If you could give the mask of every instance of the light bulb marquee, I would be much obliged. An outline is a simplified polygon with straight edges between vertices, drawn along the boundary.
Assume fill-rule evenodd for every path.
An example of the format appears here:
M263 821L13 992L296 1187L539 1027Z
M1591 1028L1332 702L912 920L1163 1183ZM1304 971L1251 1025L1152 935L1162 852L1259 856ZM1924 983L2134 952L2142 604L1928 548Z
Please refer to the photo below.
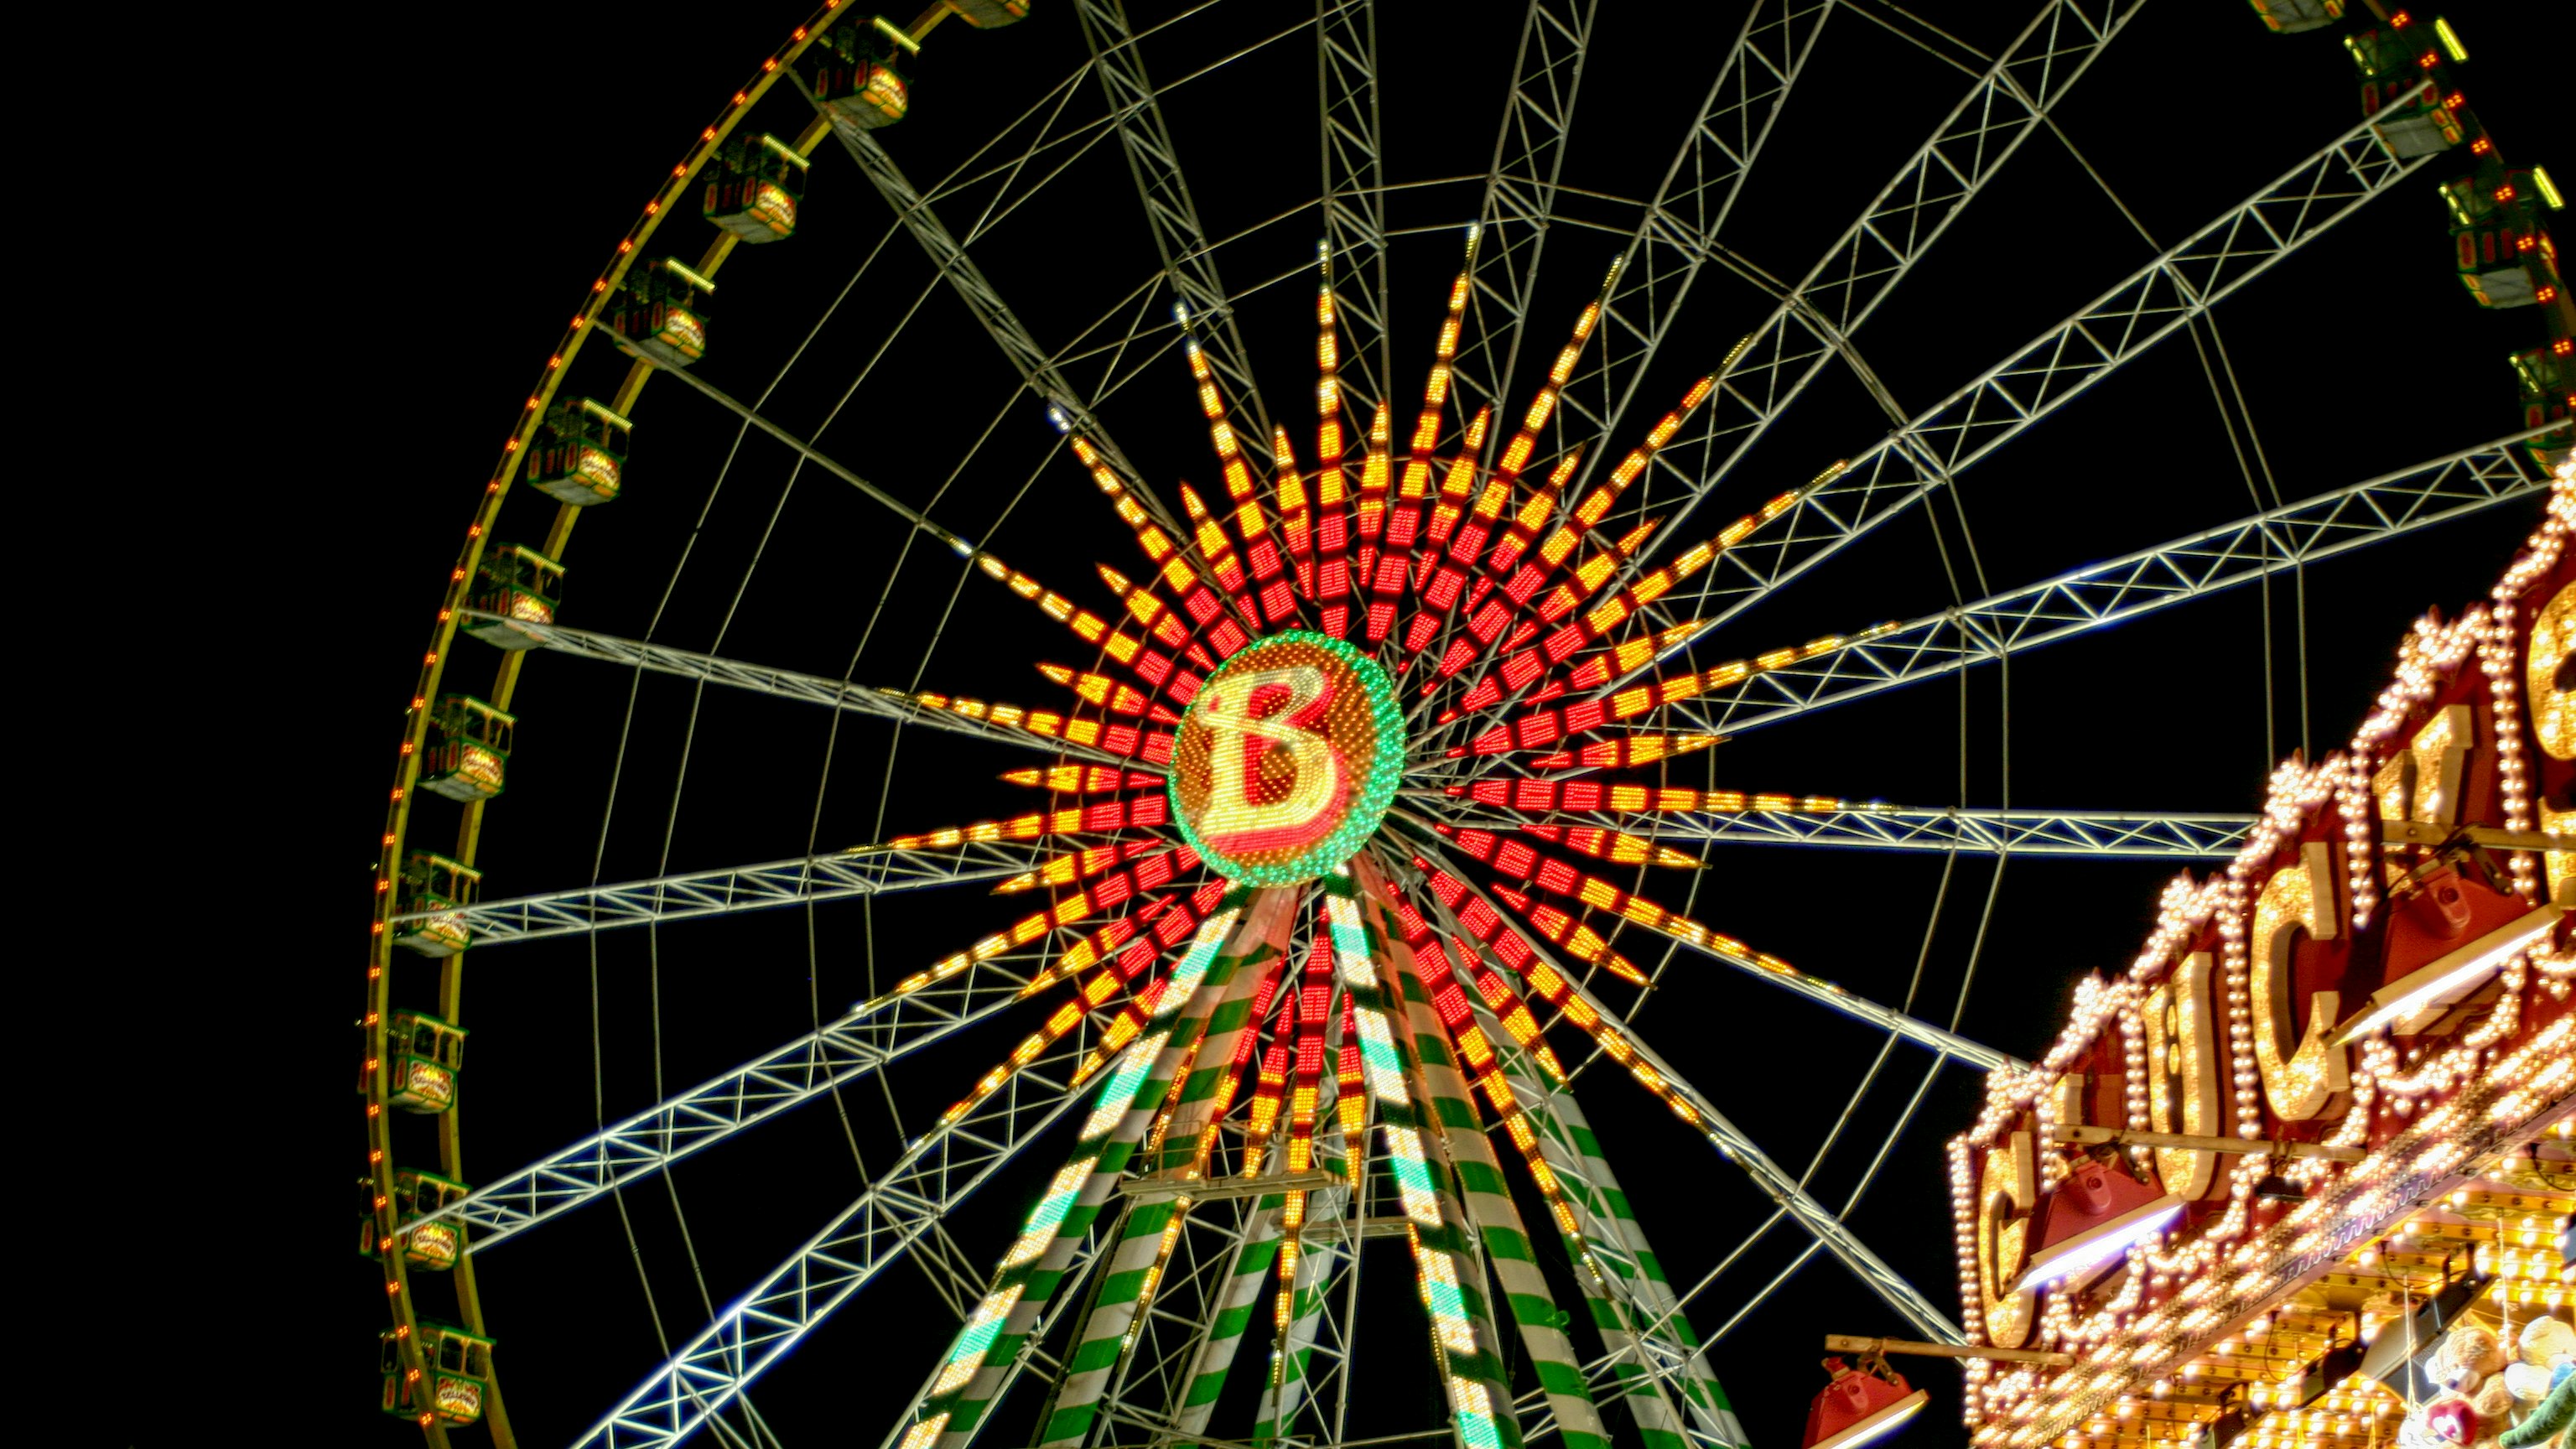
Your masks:
M1168 785L1174 813L1187 839L1212 866L1229 878L1255 885L1293 885L1314 879L1345 862L1378 829L1402 774L1404 731L1392 686L1377 663L1340 639L1297 629L1273 635L1244 648L1204 682L1179 727Z
M2576 517L2576 480L2560 481L2542 527L2485 601L2451 622L2428 614L2402 644L2396 675L2348 747L2311 766L2294 758L2275 771L2264 815L2235 862L2203 881L2181 876L2165 889L2158 928L2125 974L2085 979L2056 1046L2029 1071L1993 1074L1982 1115L1948 1152L1964 1323L1973 1340L2071 1354L2071 1367L1971 1359L1965 1416L1976 1444L2089 1449L2217 1432L2220 1441L2287 1449L2394 1437L2410 1403L2402 1355L2364 1352L2381 1334L2401 1334L2436 1293L2507 1336L2539 1314L2571 1319L2576 1285L2563 1255L2576 1193L2576 956L2564 911L2576 910L2576 852L2545 847L2576 830L2576 565L2565 546ZM2040 1223L2079 1170L2074 1127L2183 1137L2122 1147L2116 1170L2183 1203L2162 1234L2042 1287L2030 1282ZM2315 1143L2335 1156L2288 1156L2261 1143ZM2243 1141L2242 1153L2190 1144Z

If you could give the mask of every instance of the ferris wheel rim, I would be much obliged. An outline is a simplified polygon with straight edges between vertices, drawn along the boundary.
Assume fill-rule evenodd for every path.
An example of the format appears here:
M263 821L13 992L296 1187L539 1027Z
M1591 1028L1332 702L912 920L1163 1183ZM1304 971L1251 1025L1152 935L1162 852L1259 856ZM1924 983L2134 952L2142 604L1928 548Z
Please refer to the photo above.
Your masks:
M749 106L738 101L736 108L728 113L725 119L726 123L720 128L710 128L710 143L691 168L688 174L682 177L680 187L674 189L677 194L685 195L687 186L694 180L695 166L702 166L706 158L714 154L715 146L720 143L719 131L724 135L729 135L733 124L749 113ZM437 671L439 667L437 660L447 653L452 644L457 619L451 616L456 612L451 601L450 609L442 613L442 628L437 638L437 646L432 652L431 671ZM573 354L583 339L575 335L571 348L559 353L557 362L549 367L550 376L541 395L550 398L555 383L567 369ZM418 762L416 754L407 766L407 776L403 786L397 788L398 821L408 821L408 795L411 780L417 777ZM470 574L472 566L470 561L479 555L484 537L488 532L489 512L480 515L469 545L468 555L469 563L459 572ZM371 983L380 983L374 988L375 994L372 998L376 1012L381 1015L386 1009L386 1002L383 996L383 983L389 973L379 969L383 966L382 951L380 947L375 967L371 967ZM507 480L516 467L516 458L505 457L501 475L491 496L491 500L486 509L497 508L498 498L507 494ZM1436 179L1431 181L1415 182L1382 183L1374 188L1363 188L1379 195L1426 185L1446 184L1446 179ZM456 969L449 967L442 967L441 1005L453 1006L451 998L457 989L451 984L456 978ZM926 646L916 674L926 673L931 656L941 641L939 636L935 635ZM1663 958L1656 968L1658 977L1669 964L1680 947L1677 943L1668 943L1663 946ZM388 847L398 852L402 849L401 839L407 833L402 824L397 824L396 828L388 834ZM470 1255L458 1266L469 1276L461 1276L458 1281L464 1286L463 1291L471 1300ZM411 732L415 745L425 724L420 708L416 704ZM424 700L435 696L437 692L436 681L438 674L434 672L428 676L431 682L425 685L420 693ZM1302 213L1306 207L1300 206L1292 211L1258 225L1265 227L1281 224L1285 217ZM631 255L621 249L621 258L615 267L615 275L622 275L625 267L631 263ZM391 1174L389 1144L380 1141L377 1146L384 1151L385 1175ZM959 583L962 588L964 578L971 576L973 559L970 554L967 568L960 572ZM942 542L948 542L953 551L966 552L957 548L957 541L962 539L962 535L951 535ZM881 785L879 812L881 818L884 812L887 789ZM652 234L649 225L634 238L637 245ZM639 377L646 375L647 363L639 362L632 376ZM1311 205L1321 208L1328 206L1330 197L1320 197ZM1252 290L1256 291L1263 287L1274 285L1281 280L1285 280L1284 276L1261 284ZM452 1118L442 1125L442 1131L453 1135ZM894 577L900 574L901 565L899 561L893 572L889 574L889 589ZM782 63L777 70L776 74L792 74L791 68ZM1597 193L1585 193L1594 199L1609 200L1622 200L1618 198L1610 198ZM1651 207L1651 203L1640 203L1629 200L1624 203L1644 209ZM388 1273L399 1274L404 1270L396 1263L389 1266ZM1018 392L1014 391L1011 403L1006 405L1004 411L1018 404ZM1690 888L1694 896L1701 882L1694 876ZM810 43L810 39L801 34L797 44L798 48ZM775 79L774 75L765 75L761 83L764 88ZM399 1302L407 1300L408 1294L398 1291L393 1295ZM1251 293L1228 294L1229 303ZM672 806L677 807L678 790L675 782ZM593 301L591 309L594 320L600 303ZM1220 250L1225 243L1221 241L1212 245L1210 251ZM479 1309L475 1315L477 1322L473 1325L479 1331L480 1323ZM479 828L480 818L479 807L474 818L475 824ZM647 219L654 225L658 225L659 217L654 216ZM1938 911L1936 906L1932 923L1938 925ZM1955 864L1956 848L1950 852L1950 861ZM1227 240L1235 240L1251 233L1247 231ZM1192 8L1189 14L1195 14L1206 6ZM901 722L896 725L898 741L901 734ZM498 1409L497 1388L494 1397L494 1409ZM542 411L533 401L530 407L535 411ZM1157 275L1156 281L1163 280L1168 274ZM852 669L854 673L857 661L854 653ZM888 769L890 779L893 766L890 759ZM1691 902L1687 897L1684 904L1687 911ZM433 1439L440 1436L433 1425ZM470 864L472 852L470 848L466 853ZM818 123L818 128L827 130L829 126ZM388 1254L389 1258L398 1259L400 1254ZM1127 340L1131 344L1135 339L1132 333ZM1866 1091L1868 1083L1864 1081L1861 1091ZM814 843L809 837L809 854ZM815 25L814 30L819 35L821 27ZM1301 26L1292 29L1290 33L1305 28ZM1426 228L1423 230L1442 230L1447 228ZM379 918L380 934L384 918ZM1547 219L1551 222L1557 219L1550 215ZM809 954L811 950L811 937L809 932ZM1892 1036L1886 1045L1893 1046ZM1963 739L1960 747L1964 750L1966 746ZM1830 10L1831 6L1827 5L1819 8ZM871 953L871 968L873 971L873 953ZM916 677L914 686L918 687L919 681ZM836 715L835 728L837 732L838 720ZM826 769L828 778L829 765L827 760ZM816 1025L819 1030L821 1024L818 1019ZM577 327L576 333L585 330ZM1918 1089L1917 1095L1918 1101L1921 1094ZM1934 1071L1939 1067L1936 1060ZM1964 986L1961 1000L1964 1001ZM955 598L952 593L952 607ZM997 520L996 529L1001 524ZM1080 78L1077 71L1075 79ZM1015 499L1013 507L1018 506ZM1810 1244L1809 1252L1814 1249ZM1872 1077L1876 1073L1873 1067ZM1406 233L1389 233L1395 235ZM1155 283L1148 282L1149 287ZM1004 518L1008 517L1007 509ZM1882 1062L1885 1055L1882 1051ZM402 1311L398 1306L397 1313Z

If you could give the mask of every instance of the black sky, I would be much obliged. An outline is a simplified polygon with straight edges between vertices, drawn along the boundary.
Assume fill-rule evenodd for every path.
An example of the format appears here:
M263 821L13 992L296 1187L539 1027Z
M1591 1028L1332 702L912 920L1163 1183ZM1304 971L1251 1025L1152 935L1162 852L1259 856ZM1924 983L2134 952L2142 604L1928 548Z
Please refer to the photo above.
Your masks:
M363 1147L353 1081L368 871L415 661L480 486L549 345L645 196L717 106L801 15L791 10L464 3L246 39L235 76L302 99L232 98L281 148L255 177L199 176L267 218L216 253L275 295L265 363L193 362L232 403L197 497L143 522L139 603L190 625L192 667L236 707L172 740L106 735L135 787L119 818L163 821L173 751L270 781L256 802L186 784L180 944L164 968L179 1020L73 1116L86 1275L71 1325L133 1370L96 1408L103 1442L194 1442L244 1409L296 1438L394 1445L413 1432L372 1412L376 1279L347 1251ZM1712 783L1920 803L2250 811L2271 759L2301 741L2298 596L2286 576L2271 589L2274 712L2266 731L2262 597L2250 588L2034 655L1996 673L1827 712L1709 753ZM827 718L807 707L710 692L675 802L690 692L647 679L608 812L629 681L599 666L541 657L518 696L523 744L484 854L493 895L780 857L1022 807L991 753L849 724L826 766ZM2282 496L2300 498L2514 430L2509 353L2537 342L2533 315L2481 313L2449 274L2436 164L2227 303L2220 323ZM630 491L576 533L565 622L835 676L848 669L903 539L884 513L756 439L724 470L731 421L658 380L641 405ZM1944 606L2111 555L2253 511L2189 341L2177 337L1968 475L1940 531L1911 516L1746 617L1711 660ZM2123 966L2150 922L2160 863L2012 862L1921 857L1717 848L1694 913L1861 993L1946 1021L1982 934L1960 1030L2022 1056L2044 1046L2082 972ZM1069 462L1036 468L1052 441L977 327L930 274L899 232L769 407L809 435L882 343L891 350L821 444L908 501L928 501L988 424L997 441L935 504L939 517L1099 608L1088 565L1134 556ZM2274 38L2243 5L2149 6L2058 113L2061 125L2159 241L2171 242L2359 118L2337 33ZM748 917L599 940L602 1089L612 1116L654 1100L655 981L667 1083L693 1081L806 1029L809 995L831 1016L884 980L988 931L1012 903L973 899ZM1859 336L1874 369L1909 410L1930 403L2142 262L2150 250L2060 145L2035 138ZM658 1357L635 1255L675 1338L705 1321L669 1194L630 1193L636 1248L604 1205L493 1256L483 1280L523 1443L569 1439ZM1970 82L1852 13L1835 17L1726 234L1750 262L1799 276ZM1636 1013L1645 1034L1794 1171L1834 1126L1878 1039L1696 961ZM586 1130L592 1116L592 961L567 941L491 953L469 977L468 1179L521 1162ZM674 1177L708 1296L730 1300L847 1199L899 1143L874 1090L799 1115ZM2317 567L2305 579L2308 741L2331 750L2359 718L2411 617L2477 597L2539 515L2521 505ZM1614 196L1650 192L1734 28L1736 9L1605 4L1565 167L1569 184ZM1230 237L1311 197L1316 177L1312 47L1295 37L1175 91L1165 102L1208 232ZM1114 146L1091 151L975 250L997 286L1050 346L1154 272L1154 249ZM1401 5L1381 18L1386 148L1395 181L1482 173L1518 34L1515 7ZM799 238L729 263L705 377L754 395L885 233L883 205L827 143ZM788 1443L875 1441L949 1334L918 1274L895 1272L753 1393ZM1043 703L1030 661L1069 653L1019 602L970 586L943 627L956 568L915 551L853 677ZM1043 0L1021 27L936 32L891 154L917 181L946 174L1081 55L1069 7ZM1691 1281L1764 1216L1761 1199L1649 1100L1605 1074L1585 1098L1676 1278ZM2462 0L2447 10L2474 55L2458 78L2509 159L2576 179L2563 2ZM1712 1352L1757 1443L1794 1442L1823 1333L1901 1329L1847 1274L1818 1259ZM1851 1223L1939 1304L1955 1297L1940 1143L1972 1112L1978 1083L1955 1066L1937 1075ZM1417 388L1473 186L1401 194L1393 255L1396 397ZM1829 382L1718 493L1712 527L1885 430L1859 389ZM1108 420L1149 478L1214 481L1177 359L1135 381ZM1301 418L1312 345L1302 284L1247 301L1241 323L1273 412ZM1768 303L1711 275L1643 388L1659 400L1711 365ZM1168 82L1298 21L1302 7L1226 5L1149 38L1145 64ZM1811 1184L1839 1206L1915 1092L1928 1058L1898 1048ZM1568 226L1549 241L1533 347L1551 348L1617 248L1614 235ZM1423 1418L1420 1328L1392 1295L1368 1327L1402 1428ZM990 1033L896 1076L907 1128L948 1102L999 1049ZM1029 1162L950 1225L987 1262L1043 1172ZM1228 279L1284 272L1315 240L1311 211L1228 249ZM1725 1277L1695 1317L1705 1334L1803 1245L1782 1228ZM2029 7L1938 3L1921 11L1978 50L2000 46ZM1955 1440L1955 1374L1933 1365L1923 1444ZM101 1020L134 1010L115 972L83 970ZM216 619L191 585L212 556L236 578ZM245 1358L176 1354L172 1329L239 1342ZM499 536L533 537L545 520L535 499L513 501ZM707 232L683 218L663 233L693 256ZM614 369L593 359L577 389L606 396Z

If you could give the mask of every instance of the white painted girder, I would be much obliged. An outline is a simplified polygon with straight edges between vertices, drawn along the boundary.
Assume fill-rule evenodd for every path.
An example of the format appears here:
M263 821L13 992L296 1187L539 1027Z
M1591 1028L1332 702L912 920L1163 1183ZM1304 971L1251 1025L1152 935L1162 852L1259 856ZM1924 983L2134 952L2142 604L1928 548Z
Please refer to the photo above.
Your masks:
M1664 723L1693 732L1735 734L1790 719L1805 712L1931 679L2225 590L2297 564L2326 559L2506 502L2539 497L2550 485L2519 444L2537 430L2510 436L1917 620L1851 647L1677 704L1663 712Z
M839 1087L858 1082L909 1053L1020 1002L1052 949L1047 941L972 964L945 981L861 1004L836 1021L512 1172L483 1183L463 1200L415 1222L455 1221L467 1227L472 1251L486 1253L496 1245Z
M1659 812L1649 817L1584 811L1526 812L1472 801L1448 800L1435 807L1456 825L1501 831L1529 823L1599 826L1645 836L1683 850L1706 844L1755 844L1933 851L1965 850L1991 854L2200 859L2232 857L2256 816L2218 813L2089 812L1909 807L1869 801L1834 811Z
M2407 101L2400 101L2359 123L2243 201L2224 212L2032 341L1848 460L1841 472L1660 602L1654 612L1668 620L1697 619L1720 625L1942 486L2201 314L2427 164L2429 158L2395 160L2376 139L2375 124Z

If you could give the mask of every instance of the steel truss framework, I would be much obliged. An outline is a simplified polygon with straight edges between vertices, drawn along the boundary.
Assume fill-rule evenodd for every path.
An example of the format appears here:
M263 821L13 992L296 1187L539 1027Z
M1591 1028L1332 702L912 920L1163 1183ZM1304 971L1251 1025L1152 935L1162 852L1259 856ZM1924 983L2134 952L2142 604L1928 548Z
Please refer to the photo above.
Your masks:
M2011 158L2139 10L2144 0L2049 0L1820 260L1724 360L1721 390L1691 427L1660 452L1651 471L1628 496L1610 525L1661 513L1675 530L1815 378L1836 361L1859 364L1850 337ZM1636 295L1620 306L1619 331L1648 341L1626 354L1606 349L1596 388L1570 388L1571 406L1603 435L1615 424L1701 265L1718 257L1715 236L1740 177L1720 162L1711 169L1724 185L1711 188L1679 164L1634 246L1644 254L1622 277ZM1791 78L1824 14L1821 6L1782 6L1763 72ZM1727 106L1720 82L1685 154L1717 150L1726 120L1742 127L1754 94ZM1737 84L1758 92L1761 75L1747 71ZM1748 162L1760 134L1742 147Z
M954 975L913 990L892 992L860 1004L840 1019L513 1172L479 1185L466 1199L422 1220L452 1220L470 1226L476 1251L486 1251L524 1231L665 1169L680 1160L832 1090L858 1082L910 1053L1007 1009L1045 979L1047 964L1063 943L1053 938L968 963Z
M1249 367L1229 294L1222 283L1153 88L1145 75L1141 53L1119 0L1076 0L1076 9L1136 184L1170 288L1198 330L1208 359L1227 385L1236 433L1257 443L1270 436L1269 422Z
M1664 615L1722 623L1944 485L2366 204L2422 168L2427 158L2397 161L2380 144L2374 127L2399 107L2393 106L2351 128L2255 194L2221 214L2022 348L1892 431L1803 496L1778 527L1725 552L1693 585L1663 601Z
M477 903L462 908L411 912L393 917L398 924L436 917L463 924L480 948L709 916L1010 879L1040 867L1055 851L1027 842L976 841L952 851L922 851L873 846L841 852Z
M2520 445L2532 432L2516 434L1905 624L1810 664L1794 665L1679 705L1674 713L1697 729L1734 734L1787 720L1810 710L1914 684L2241 585L2298 564L2319 561L2507 502L2537 497L2549 488Z
M1906 807L1873 802L1831 811L1672 812L1660 818L1652 838L1667 845L1734 844L1789 845L2023 855L2201 859L2232 857L2256 817L2236 814L2173 814ZM1456 825L1510 831L1532 822L1530 817L1500 808L1459 801L1447 813ZM1613 816L1560 811L1550 819L1618 828Z
M1067 1225L1047 1261L1051 1293L1023 1309L970 1391L986 1409L1033 1367L1054 1385L1039 1426L1084 1425L1050 1449L1136 1438L1205 1441L1215 1389L1243 1341L1264 1265L1303 1242L1260 1413L1283 1442L1330 1444L1345 1438L1363 1243L1401 1222L1378 1213L1403 1202L1416 1254L1451 1252L1471 1277L1473 1353L1491 1354L1514 1325L1540 1360L1553 1342L1513 1288L1500 1209L1462 1163L1494 1161L1502 1124L1482 1121L1419 982L1389 957L1382 987L1339 981L1328 1047L1341 1049L1352 1002L1403 1023L1358 1116L1336 1120L1333 1077L1324 1077L1318 1169L1357 1173L1350 1185L1306 1194L1307 1226L1290 1237L1281 1167L1225 1193L1154 1173L1167 1112L1106 1210ZM1932 408L1906 417L1871 377L1851 336L2137 12L2141 0L2051 0L1812 272L1776 295L1773 313L1726 358L1717 395L1603 526L1686 516L1820 373L1839 360L1871 384L1898 427L1646 618L1724 622L1940 487L2416 169L2380 151L2366 121ZM1241 1027L1214 982L1151 1008L1186 1024L1124 1059L1108 1049L1120 1006L1097 997L918 1135L854 1202L591 1429L583 1444L673 1445L706 1424L889 1263L918 1252L975 1337L981 1281L958 1263L939 1221L1024 1148L1100 1094L1093 1119L1119 1105L1126 1062L1181 1104L1203 1089L1190 1052ZM1726 734L1936 677L2541 490L2509 438L1945 612L1674 706L1670 727ZM465 1224L479 1253L888 1065L1053 985L1083 932L1064 922L1006 948L994 937L814 1031L479 1189L435 1217ZM1464 1006L1519 1100L1595 1275L1581 1284L1605 1349L1503 1406L1512 1436L1584 1442L1608 1401L1699 1449L1742 1443L1692 1331L1571 1098L1514 1038L1494 998L1467 992ZM1837 0L1757 0L1621 258L1597 350L1563 388L1569 442L1612 439L1708 263L1746 274L1718 236ZM1472 280L1478 322L1456 367L1466 392L1502 404L1522 343L1595 14L1592 0L1533 0L1483 196ZM464 913L478 946L1020 876L1062 851L987 840L944 852L881 847L478 904ZM1674 812L1655 822L1655 840L2052 855L2203 857L2230 854L2251 817L1868 807L1819 812ZM1424 886L1406 852L1465 880L1436 835L1411 830L1369 858L1435 915L1461 972L1490 971L1520 992L1544 969L1629 1049L1628 1068L1918 1333L1954 1344L1960 1333L1591 991L1582 965L1540 942L1511 964ZM1375 13L1366 0L1318 0L1315 27L1323 175L1318 204L1356 386L1381 398L1390 384ZM1077 0L1096 75L1187 332L1211 360L1236 435L1270 432L1224 282L1119 0ZM1211 580L1212 559L1119 454L1094 412L1117 379L1085 399L999 296L924 198L870 135L834 133L1038 400L1098 448ZM869 688L605 635L512 620L554 651L1117 766L1130 763ZM1831 986L1681 937L1707 955L1980 1069L2022 1069L2014 1058ZM968 558L978 550L701 378L664 369ZM943 1372L916 1394L887 1449L963 1449L974 1422L940 1432L931 1409L958 1401ZM1413 1129L1440 1140L1444 1173L1427 1216L1396 1140ZM1538 817L1423 795L1448 823L1511 830ZM1209 1106L1193 1130L1249 1136L1244 1100ZM1564 812L1543 823L1622 828L1618 816ZM1404 1116L1405 1086L1448 1118ZM1100 1325L1130 1323L1104 1362ZM1290 954L1319 944L1307 916ZM1478 906L1513 916L1469 879Z
M1084 746L1040 737L955 712L922 706L904 693L677 649L670 646L519 620L504 621L538 639L542 648L647 671L809 702L907 724L971 736L1021 749L1068 756L1108 765L1121 764L1120 757ZM491 620L498 617L466 611L467 618Z

